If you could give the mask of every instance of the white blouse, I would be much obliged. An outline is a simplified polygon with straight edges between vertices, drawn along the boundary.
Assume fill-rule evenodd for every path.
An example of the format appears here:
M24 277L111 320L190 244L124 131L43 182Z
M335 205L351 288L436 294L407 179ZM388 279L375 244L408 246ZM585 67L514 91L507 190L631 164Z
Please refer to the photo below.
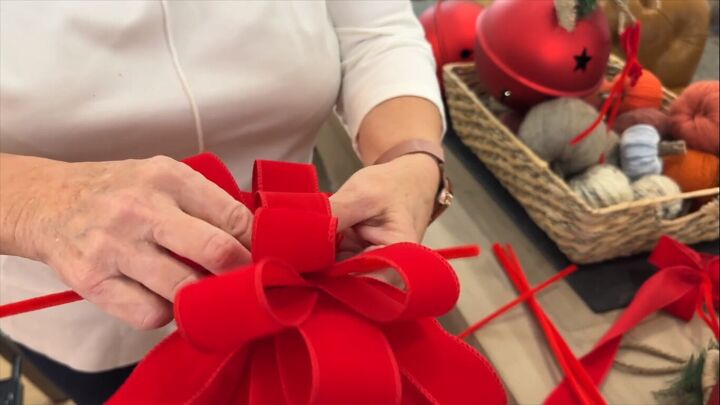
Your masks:
M0 6L0 150L9 153L41 156L68 161L94 161L149 157L160 154L180 158L197 153L201 149L212 151L225 160L243 188L248 186L252 162L258 158L309 162L317 131L336 106L353 137L366 113L380 102L401 95L425 97L442 109L431 53L408 0L350 1L1 1ZM0 320L0 329L18 342L82 372L104 370L137 362L175 326L142 333L107 315L89 302L80 302ZM45 264L17 257L0 256L0 304L68 289Z

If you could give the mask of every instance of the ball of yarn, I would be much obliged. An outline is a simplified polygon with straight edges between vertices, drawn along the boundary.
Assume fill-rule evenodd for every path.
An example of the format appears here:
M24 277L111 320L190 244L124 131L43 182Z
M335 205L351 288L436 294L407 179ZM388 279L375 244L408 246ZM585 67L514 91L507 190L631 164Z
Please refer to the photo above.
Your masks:
M688 192L717 187L720 179L720 159L715 155L690 149L685 155L680 155L668 156L664 158L664 174L678 183L683 192Z
M638 109L632 110L618 116L614 124L614 130L619 133L623 133L628 128L634 125L641 124L649 125L655 128L663 139L668 138L670 133L670 117L661 110L649 108Z
M632 183L632 187L635 200L639 200L665 196L676 195L683 193L677 183L667 176L659 175L648 175ZM682 213L683 203L681 199L661 203L658 209L658 214L661 218L668 219L676 218Z
M609 131L606 137L606 145L604 153L605 158L604 163L609 164L615 166L620 166L620 138L618 134L613 131Z
M646 108L660 109L663 99L663 90L661 81L652 73L649 70L643 69L642 73L635 86L631 86L629 78L627 79L624 88L621 105L618 112L623 113L635 109ZM620 80L618 75L613 82Z
M657 131L654 127L644 124L640 124L628 128L623 134L620 141L620 161L622 169L627 176L634 180L646 175L662 173L662 161L658 154L658 145L660 141L660 137Z
M619 168L609 165L604 164L593 166L584 173L570 180L569 183L570 187L577 193L593 208L601 208L606 207L624 202L632 201L634 198L633 190L627 176Z
M678 139L686 140L687 147L720 156L720 81L703 81L690 84L671 105L670 110L672 136Z
M582 171L599 161L600 157L605 150L607 129L603 123L599 125L579 143L574 145L570 142L591 125L599 114L596 110L581 99L564 97L546 101L536 105L527 114L518 131L519 138L542 159L551 163L553 167L562 175L574 174Z

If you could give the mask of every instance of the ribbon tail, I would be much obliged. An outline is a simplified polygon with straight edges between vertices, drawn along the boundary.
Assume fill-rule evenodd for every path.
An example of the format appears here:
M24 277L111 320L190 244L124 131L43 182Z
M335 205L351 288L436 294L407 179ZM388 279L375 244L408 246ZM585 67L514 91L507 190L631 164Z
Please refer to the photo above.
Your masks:
M428 402L446 405L474 403L481 403L489 405L506 404L507 398L503 385L489 362L478 352L461 340L449 334L433 319L425 318L420 320L389 324L384 327L385 333L392 346L404 379L403 383L412 385L403 387L403 404L408 405L424 404Z
M295 404L333 405L399 404L401 393L400 373L391 347L383 333L375 324L346 310L335 301L327 297L321 297L312 315L296 329L291 329L275 338L275 347L281 384L272 389L283 389L288 403Z
M155 347L135 369L128 379L108 401L105 405L164 404L209 404L232 403L245 366L248 351L243 348L229 353L203 353L196 350L185 341L179 333L175 332Z
M263 405L282 405L287 404L283 390L279 389L280 381L280 375L277 366L277 361L273 339L264 339L253 344L250 372L247 378L249 378L249 393L247 398L237 398L236 404Z

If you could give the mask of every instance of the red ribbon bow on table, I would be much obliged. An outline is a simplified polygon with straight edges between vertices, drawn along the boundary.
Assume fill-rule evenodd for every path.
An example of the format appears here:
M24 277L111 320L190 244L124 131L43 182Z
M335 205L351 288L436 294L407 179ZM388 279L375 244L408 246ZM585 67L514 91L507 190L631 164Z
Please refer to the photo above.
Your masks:
M565 375L565 379L549 396L544 403L550 405L566 405L571 404L598 405L607 403L598 389L610 370L619 349L622 337L649 315L663 309L688 322L696 312L711 329L717 340L720 333L716 312L720 299L720 257L699 253L667 236L662 236L649 259L659 270L642 285L630 305L589 354L578 360L557 329L535 298L537 293L553 283L567 276L576 270L576 266L571 266L532 289L523 273L520 263L511 246L494 245L494 252L509 276L522 294L517 298L468 328L460 337L466 337L521 302L527 301L544 332L554 354Z
M491 404L506 403L505 391L491 366L479 353L443 330L433 318L452 309L460 290L453 271L441 254L451 258L468 254L461 248L435 252L418 244L402 243L367 252L342 262L335 263L336 219L332 217L327 196L319 191L314 166L264 161L256 162L253 178L253 193L241 193L229 172L215 156L204 154L185 161L254 211L253 264L225 274L204 279L181 290L175 300L175 314L178 330L158 345L145 358L108 404L164 403L181 404L462 404L475 401ZM394 268L403 278L406 288L404 292L363 274L383 268Z
M618 351L622 337L648 316L662 309L688 322L696 312L708 324L717 340L719 333L717 316L715 312L718 302L718 279L720 270L718 256L701 254L667 236L662 236L649 259L659 270L642 285L630 305L610 329L596 345L592 351L579 360L596 385L600 384L605 378L611 367ZM546 404L567 404L576 403L566 380L557 387L546 400Z

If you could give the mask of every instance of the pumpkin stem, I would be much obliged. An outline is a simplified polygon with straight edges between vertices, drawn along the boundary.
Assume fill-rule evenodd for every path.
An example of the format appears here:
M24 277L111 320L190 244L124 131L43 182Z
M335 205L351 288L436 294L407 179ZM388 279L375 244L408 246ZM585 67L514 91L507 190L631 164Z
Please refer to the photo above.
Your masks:
M658 155L662 157L663 156L678 155L683 155L687 153L687 149L686 144L684 140L677 140L675 141L663 141L659 142L658 147Z

